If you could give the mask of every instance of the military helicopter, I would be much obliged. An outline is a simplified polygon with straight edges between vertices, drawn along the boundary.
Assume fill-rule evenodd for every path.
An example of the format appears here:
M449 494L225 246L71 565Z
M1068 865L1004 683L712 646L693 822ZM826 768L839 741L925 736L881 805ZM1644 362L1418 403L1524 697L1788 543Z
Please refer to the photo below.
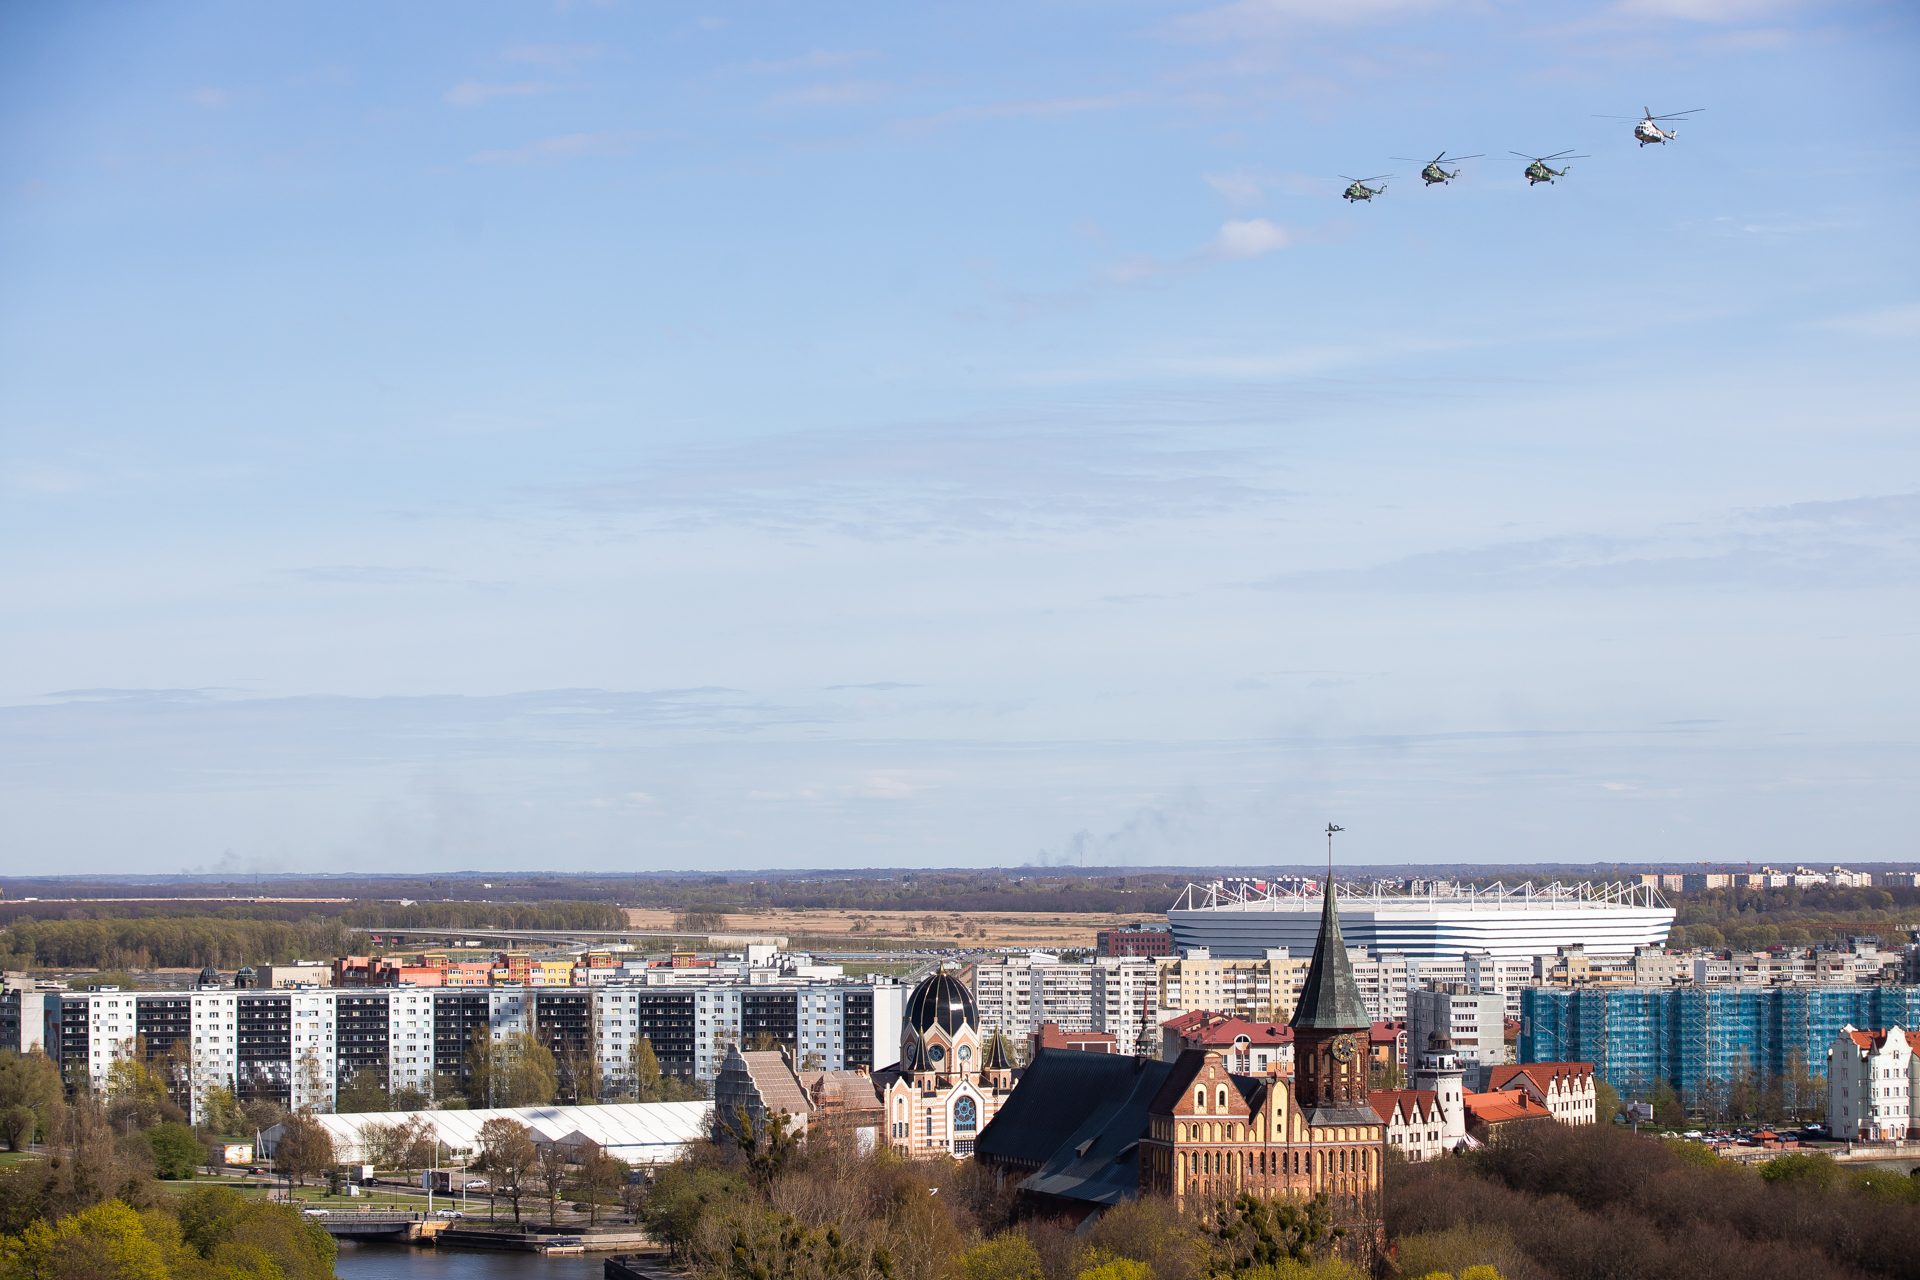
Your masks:
M1369 201L1376 196L1384 193L1386 186L1384 180L1379 188L1371 188L1368 183L1394 177L1396 175L1379 175L1362 180L1352 178L1346 175L1339 175L1351 184L1344 191L1343 196L1348 202Z
M1511 152L1511 154L1530 161L1524 172L1524 176L1528 179L1530 186L1543 182L1552 184L1555 178L1566 175L1571 166L1557 170L1551 168L1547 162L1556 159L1591 158L1583 155L1574 155L1570 150L1543 157L1529 157L1525 153Z
M1449 172L1442 167L1445 163L1457 163L1462 160L1483 157L1479 155L1460 157L1449 157L1443 152L1425 165L1420 175L1426 185L1445 184L1459 176L1459 169ZM1417 161L1406 157L1390 157L1412 163L1418 163Z
M1679 121L1687 115L1698 113L1706 109L1697 109L1655 117L1649 107L1644 116L1635 125L1633 132L1641 147L1653 143L1663 143L1677 139L1677 129L1665 130L1660 127L1658 121ZM1617 120L1633 120L1634 117L1604 116L1594 117Z

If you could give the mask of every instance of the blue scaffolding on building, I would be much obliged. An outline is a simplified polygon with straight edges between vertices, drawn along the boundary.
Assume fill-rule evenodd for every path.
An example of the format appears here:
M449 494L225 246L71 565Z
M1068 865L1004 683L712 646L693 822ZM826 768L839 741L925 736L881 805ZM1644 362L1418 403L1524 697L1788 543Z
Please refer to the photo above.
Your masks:
M1788 1076L1794 1053L1804 1054L1807 1071L1823 1076L1827 1051L1845 1025L1858 1028L1915 1027L1920 1021L1920 986L1796 986L1768 987L1636 987L1571 989L1527 988L1521 992L1520 1062L1590 1061L1598 1075L1624 1096L1644 1096L1663 1081L1686 1099L1698 1098L1747 1071L1762 1077Z

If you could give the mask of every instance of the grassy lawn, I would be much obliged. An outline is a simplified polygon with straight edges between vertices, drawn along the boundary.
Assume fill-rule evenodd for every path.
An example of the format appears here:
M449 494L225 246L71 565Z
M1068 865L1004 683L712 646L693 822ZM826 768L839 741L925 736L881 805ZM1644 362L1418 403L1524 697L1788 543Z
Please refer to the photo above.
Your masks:
M0 1167L43 1158L40 1153L31 1152L0 1152Z

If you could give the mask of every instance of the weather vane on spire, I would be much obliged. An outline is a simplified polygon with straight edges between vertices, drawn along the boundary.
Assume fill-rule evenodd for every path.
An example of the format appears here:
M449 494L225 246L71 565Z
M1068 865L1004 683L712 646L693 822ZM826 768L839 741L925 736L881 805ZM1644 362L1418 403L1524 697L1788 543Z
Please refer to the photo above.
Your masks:
M1330 823L1326 830L1328 841L1328 857L1329 879L1331 879L1333 862L1333 837L1335 833L1343 831L1343 827Z

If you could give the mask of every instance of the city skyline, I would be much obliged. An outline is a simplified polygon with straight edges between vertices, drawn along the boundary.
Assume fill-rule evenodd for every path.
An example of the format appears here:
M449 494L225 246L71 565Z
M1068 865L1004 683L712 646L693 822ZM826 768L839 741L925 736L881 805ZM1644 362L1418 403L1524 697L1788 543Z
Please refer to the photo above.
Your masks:
M0 16L0 434L0 861L19 872L765 868L1314 865L1320 826L1341 822L1340 864L1899 863L1914 857L1920 474L1915 447L1914 18L1888 4L1649 0L1530 6L1241 0L1104 8L652 12L629 6L19 8ZM1672 144L1640 148L1619 120L1699 107ZM1431 189L1401 160L1442 150L1490 153ZM1505 151L1585 155L1538 189ZM1349 208L1340 174L1397 173L1384 196Z

